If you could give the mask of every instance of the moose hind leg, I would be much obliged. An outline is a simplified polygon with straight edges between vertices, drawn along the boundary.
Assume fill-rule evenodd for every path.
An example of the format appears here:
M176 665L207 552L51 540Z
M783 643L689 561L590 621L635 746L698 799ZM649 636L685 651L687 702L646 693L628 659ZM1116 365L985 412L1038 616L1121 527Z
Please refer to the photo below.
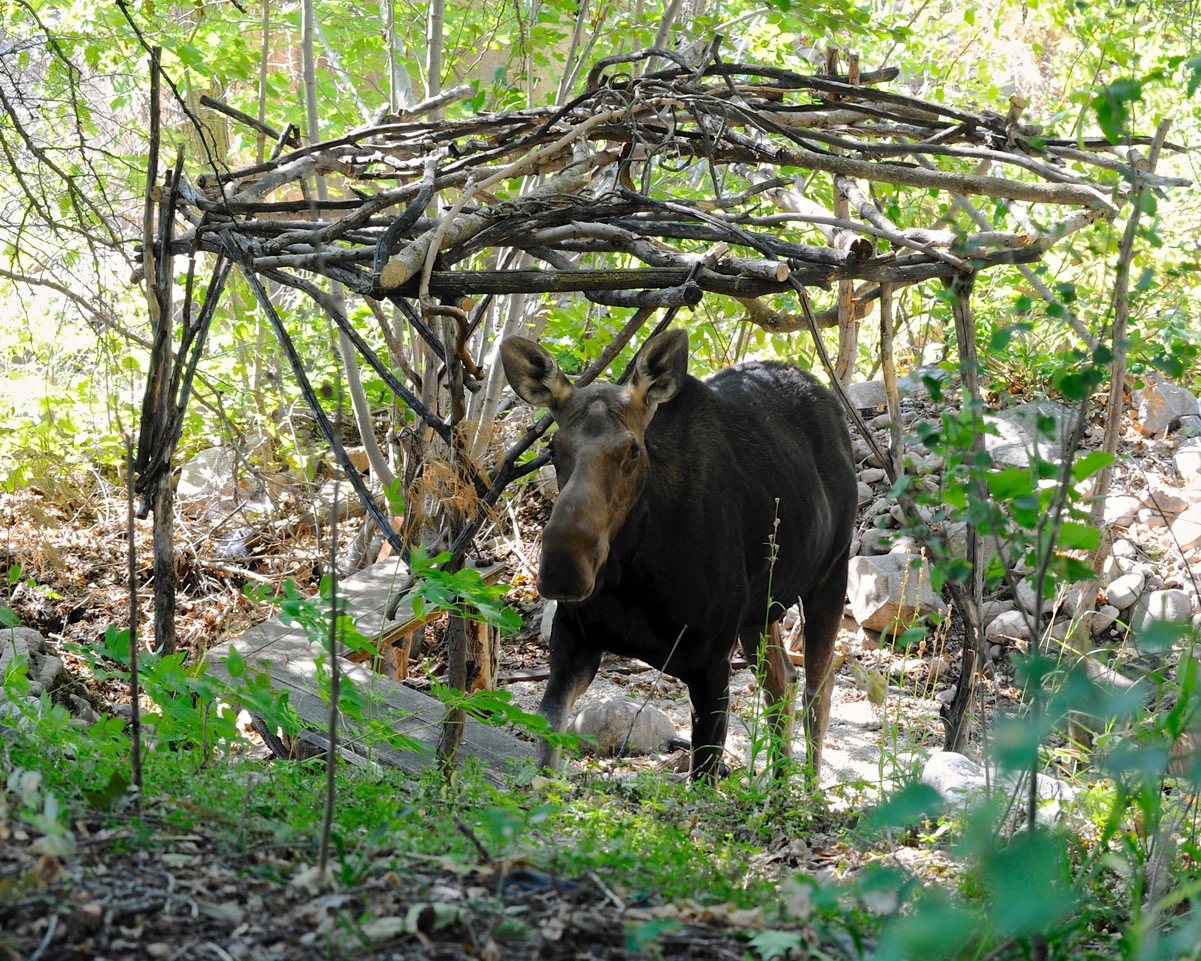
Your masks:
M825 579L802 600L805 613L804 642L805 668L805 730L807 751L806 770L811 785L816 786L820 779L823 744L828 726L833 686L833 659L836 639L842 620L845 603L847 576L847 557L843 556L832 568Z
M771 751L774 772L778 777L786 773L783 761L791 756L793 730L797 689L797 673L783 644L780 621L771 623L766 636L753 629L746 629L740 633L741 646L745 655L752 659L756 670L762 677L765 710L771 735Z

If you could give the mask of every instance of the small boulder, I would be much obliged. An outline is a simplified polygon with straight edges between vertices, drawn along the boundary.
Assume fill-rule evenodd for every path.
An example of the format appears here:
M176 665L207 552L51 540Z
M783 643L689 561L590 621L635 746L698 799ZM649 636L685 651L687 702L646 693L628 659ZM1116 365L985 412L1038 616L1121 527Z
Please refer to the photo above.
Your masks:
M1087 625L1091 635L1096 637L1112 626L1120 614L1119 609L1108 603L1097 610L1084 615L1087 621Z
M852 557L849 569L848 594L853 615L863 628L884 634L894 634L907 628L933 611L945 611L945 604L931 589L931 574L927 560L919 556L906 554Z
M1142 593L1146 582L1144 574L1138 571L1132 571L1111 581L1106 589L1109 604L1121 611L1130 608L1138 599Z
M1011 600L990 600L984 602L981 608L981 623L986 625L993 619L1002 613L1015 610L1017 605Z
M887 394L885 386L881 379L847 385L846 389L848 397L853 406L861 410L874 410L884 407L887 403Z
M1154 624L1178 624L1186 627L1191 621L1193 612L1189 597L1183 590L1175 589L1153 590L1142 596L1134 606L1130 619L1130 627L1136 636L1144 633Z
M1182 552L1190 551L1201 544L1201 505L1195 505L1188 508L1174 519L1171 524L1171 534Z
M1113 495L1106 498L1104 510L1104 521L1109 525L1124 528L1130 527L1135 521L1137 513L1143 502L1138 498L1125 495Z
M984 768L962 755L954 752L936 752L928 759L920 780L936 790L948 805L961 808L966 807L975 800L986 796L991 783L992 790L1011 790L1019 775L995 771L992 778L987 777ZM1040 824L1052 824L1062 811L1062 805L1075 799L1075 790L1064 781L1041 774L1037 776L1037 793L1042 803L1036 817Z
M1190 502L1179 493L1161 486L1152 486L1143 501L1143 505L1150 509L1170 516L1182 512L1188 507Z
M895 531L881 528L871 527L864 531L861 536L859 553L864 555L875 556L889 553L896 535Z
M1186 389L1177 385L1161 382L1149 381L1141 393L1137 411L1140 431L1146 436L1152 436L1167 430L1185 415L1198 415L1198 399Z
M238 480L236 474L237 459L233 451L225 448L213 447L198 452L181 467L176 493L181 502L198 502L217 501L234 498L238 488Z
M1176 470L1180 477L1187 480L1201 477L1201 440L1193 439L1184 444L1174 453L1173 462Z
M1024 404L993 414L985 414L985 420L996 432L984 435L985 446L996 464L1003 466L1028 467L1036 450L1043 460L1054 463L1059 462L1064 441L1073 429L1075 414L1070 408L1050 400L1041 400L1028 404ZM1049 432L1040 431L1040 425L1049 426Z
M571 733L595 738L595 745L584 741L584 749L606 756L637 755L662 752L677 734L671 719L658 708L626 698L612 697L600 701L587 704L570 723Z
M24 694L34 701L44 692L53 690L66 673L64 662L56 653L52 645L35 629L19 626L0 630L0 678L7 676L15 659L24 659L29 688ZM4 700L4 690L0 687L0 700Z
M949 382L951 376L950 372L937 365L928 365L916 369L897 380L898 394L903 397L922 397L928 394L931 383L943 387Z
M985 636L988 641L993 643L1010 642L1020 640L1029 640L1033 637L1029 618L1024 612L1017 610L1010 610L999 614L988 623L985 629Z
M1015 591L1015 598L1019 607L1028 612L1046 613L1052 610L1054 606L1054 599L1050 597L1043 597L1040 604L1036 594L1035 585L1032 578L1023 578L1017 585Z

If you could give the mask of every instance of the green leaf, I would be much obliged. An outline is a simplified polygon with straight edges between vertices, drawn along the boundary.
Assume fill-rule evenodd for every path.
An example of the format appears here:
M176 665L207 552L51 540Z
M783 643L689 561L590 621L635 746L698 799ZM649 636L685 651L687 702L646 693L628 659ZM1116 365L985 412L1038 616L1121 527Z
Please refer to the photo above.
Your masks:
M1022 938L1042 933L1068 914L1076 904L1077 896L1073 893L1067 870L1068 861L1062 837L1041 832L1026 832L1014 836L1007 845L983 866L983 875L989 891L991 904L990 919L1006 936Z
M1141 100L1142 88L1141 82L1131 78L1124 78L1101 88L1091 102L1102 132L1111 143L1119 143L1130 122L1129 104Z
M748 941L749 946L765 961L777 958L785 958L792 952L797 952L798 957L802 954L801 949L805 942L799 933L767 929L760 932Z
M899 920L880 944L874 956L879 961L896 961L919 958L923 961L934 961L955 956L977 935L981 927L980 919L953 901L947 893L939 888L932 887L924 890L922 895L912 906L910 913Z
M1076 522L1064 522L1059 529L1056 547L1061 550L1095 550L1100 543L1101 531L1087 524Z
M93 790L84 788L83 793L89 804L97 810L112 811L119 801L127 796L127 792L131 782L123 772L115 770L110 774L107 784L98 789Z
M1190 98L1195 95L1199 87L1201 87L1201 55L1197 55L1184 62L1188 73L1187 94Z
M987 474L986 480L990 493L995 501L1009 501L1021 496L1033 494L1034 482L1028 470L1015 467L1010 467Z
M876 831L899 827L907 827L915 822L939 816L944 807L944 802L936 790L928 785L920 783L915 783L906 786L889 797L867 813L863 823L865 828L870 831Z
M1102 451L1091 451L1075 461L1072 468L1072 475L1074 480L1079 482L1095 474L1116 461L1115 455Z

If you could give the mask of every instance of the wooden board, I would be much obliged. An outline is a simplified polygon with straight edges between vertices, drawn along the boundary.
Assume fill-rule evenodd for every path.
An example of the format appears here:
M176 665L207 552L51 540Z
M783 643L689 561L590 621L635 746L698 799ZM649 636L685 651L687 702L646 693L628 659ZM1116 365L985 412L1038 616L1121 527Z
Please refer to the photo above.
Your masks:
M327 729L330 709L320 694L322 685L317 672L317 659L323 652L324 638L312 642L303 629L274 618L250 629L238 638L214 646L204 655L210 674L237 687L223 660L235 649L252 668L268 672L273 688L288 693L292 705L307 725L319 732ZM346 650L339 652L343 674L362 692L371 696L363 715L386 722L392 730L415 739L425 750L392 750L372 745L369 757L379 763L415 773L436 765L435 751L445 707L437 699L407 687L350 660ZM387 605L408 581L407 568L394 558L339 582L339 594L365 637L384 642L420 625L422 620L414 616L411 603L402 598L393 618L386 618ZM459 758L475 760L487 779L501 785L511 776L514 766L534 759L534 745L503 730L468 719ZM357 746L353 722L346 720L341 738L351 751ZM480 570L485 579L496 578L504 567L498 564Z

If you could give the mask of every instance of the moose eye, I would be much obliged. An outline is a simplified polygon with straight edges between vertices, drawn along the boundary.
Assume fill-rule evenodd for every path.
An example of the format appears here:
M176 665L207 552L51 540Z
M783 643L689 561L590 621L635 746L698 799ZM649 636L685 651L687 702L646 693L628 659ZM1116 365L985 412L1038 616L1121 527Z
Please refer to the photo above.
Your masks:
M638 460L642 453L642 447L636 442L630 445L625 458L624 466L629 467L633 466Z

